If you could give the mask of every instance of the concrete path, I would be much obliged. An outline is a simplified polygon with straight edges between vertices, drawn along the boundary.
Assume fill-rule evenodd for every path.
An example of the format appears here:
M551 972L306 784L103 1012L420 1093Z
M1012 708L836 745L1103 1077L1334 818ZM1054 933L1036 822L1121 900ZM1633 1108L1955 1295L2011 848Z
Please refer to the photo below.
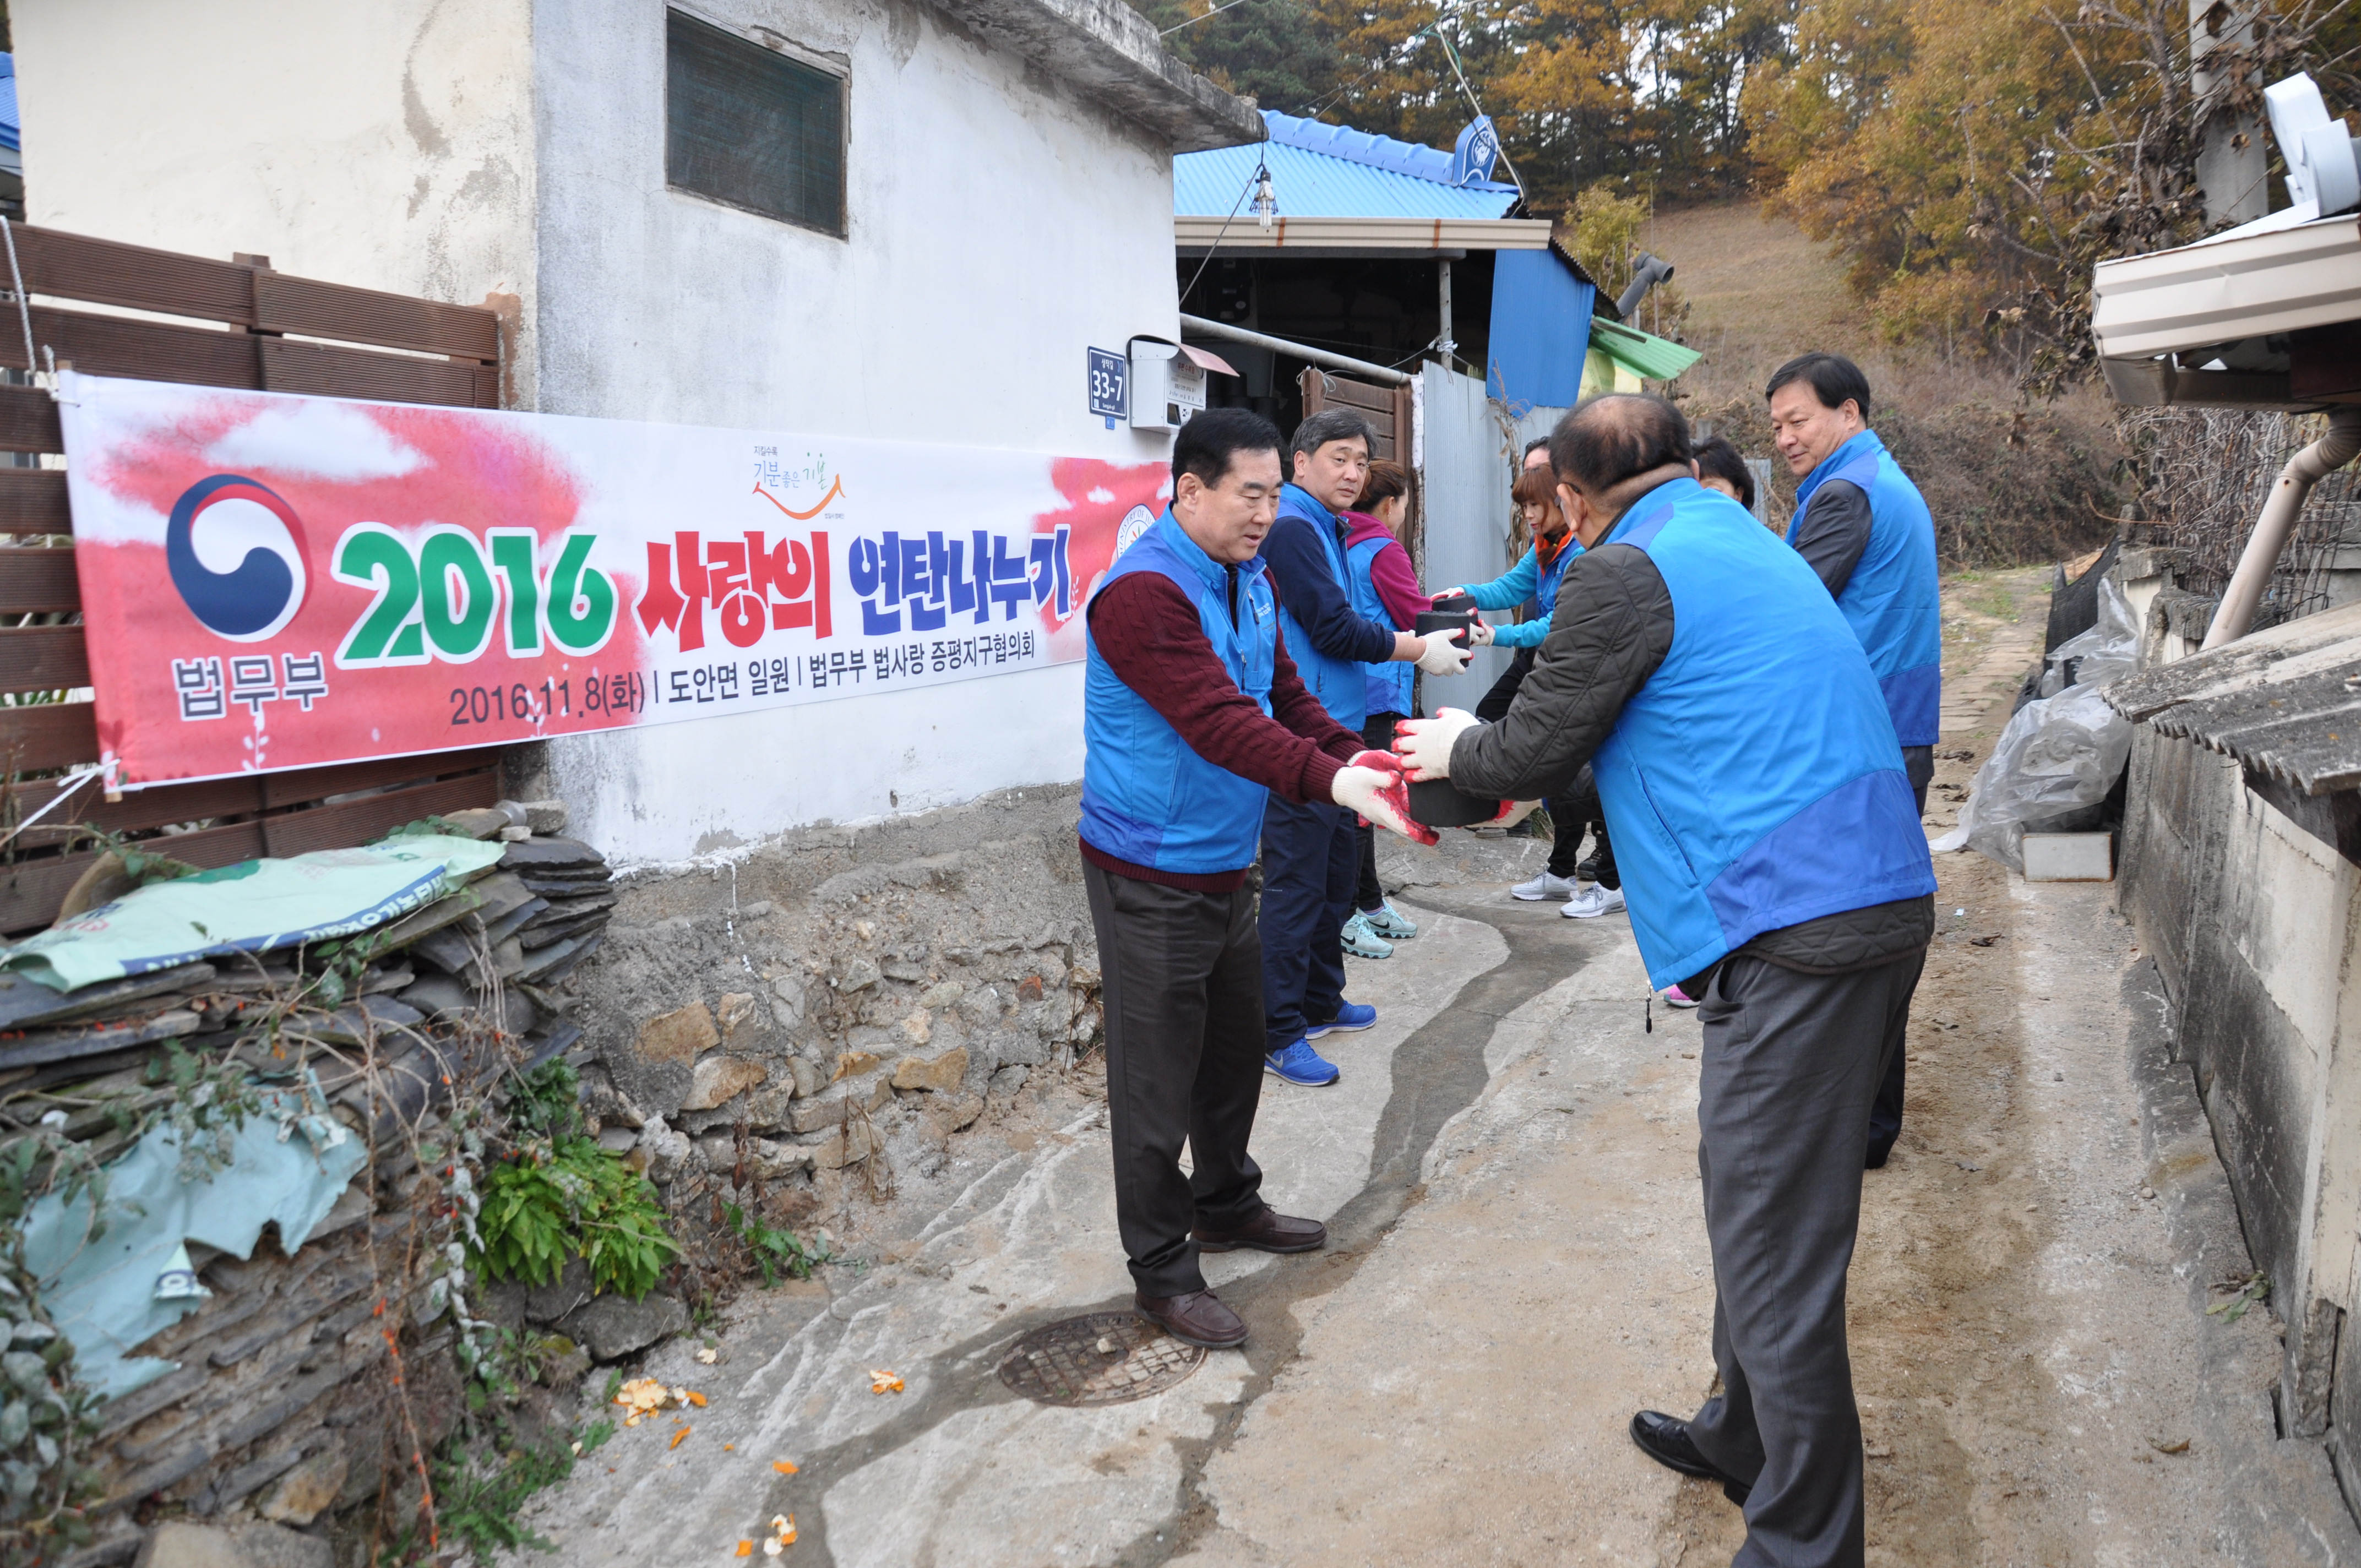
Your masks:
M1208 1272L1255 1330L1246 1351L1213 1354L1188 1382L1148 1400L1076 1411L1019 1401L993 1375L1009 1343L1036 1325L1127 1302L1102 1127L1090 1118L983 1172L903 1264L830 1272L829 1287L749 1295L715 1368L670 1345L650 1368L709 1398L677 1448L665 1423L624 1432L529 1513L571 1563L725 1560L776 1512L796 1514L795 1562L844 1564L1721 1563L1742 1538L1735 1508L1642 1459L1621 1431L1634 1407L1690 1408L1709 1389L1710 1274L1695 1186L1695 1017L1654 1005L1621 922L1574 923L1479 884L1424 889L1426 932L1387 963L1354 966L1357 992L1383 1010L1380 1027L1336 1047L1346 1079L1332 1091L1271 1091L1256 1139L1280 1206L1329 1219L1336 1245L1314 1258L1220 1257ZM2269 1396L2277 1353L2268 1313L2207 1318L2211 1282L2244 1272L2234 1214L2184 1077L2161 1065L2161 1025L2104 888L2013 885L1972 857L1947 857L1947 919L1919 1012L1911 1124L1893 1168L1873 1177L1854 1285L1855 1354L1869 1442L1874 1563L2340 1563L2361 1551L2317 1445L2275 1441ZM900 1373L906 1394L872 1394L874 1367Z

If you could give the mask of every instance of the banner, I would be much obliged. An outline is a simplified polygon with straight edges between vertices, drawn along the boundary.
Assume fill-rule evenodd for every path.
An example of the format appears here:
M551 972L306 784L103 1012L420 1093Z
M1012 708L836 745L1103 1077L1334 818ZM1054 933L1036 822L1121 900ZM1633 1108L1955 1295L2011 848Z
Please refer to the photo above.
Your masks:
M103 762L118 787L496 744L829 699L1048 666L1084 656L1080 609L1113 558L1119 530L1138 531L1164 506L1167 467L1009 452L246 392L66 374L60 389L70 496Z

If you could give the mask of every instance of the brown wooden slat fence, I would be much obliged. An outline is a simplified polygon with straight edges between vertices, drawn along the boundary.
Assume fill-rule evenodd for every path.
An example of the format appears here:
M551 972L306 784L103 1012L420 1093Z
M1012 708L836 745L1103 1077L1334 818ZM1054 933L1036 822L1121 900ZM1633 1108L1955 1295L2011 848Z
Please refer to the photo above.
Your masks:
M225 262L18 225L13 237L29 297L36 354L89 373L244 389L479 408L499 407L502 345L497 315L489 309L448 304L280 274L259 263ZM87 829L146 837L170 828L152 848L203 868L357 844L424 816L489 804L499 795L499 751L489 749L157 787L109 803L91 782L0 851L0 934L16 935L50 924L66 893L97 856ZM0 832L50 804L60 792L57 780L23 777L94 763L99 751L89 702L26 701L88 683L84 630L79 624L0 625L0 691L21 706L0 707ZM0 550L0 618L74 613L81 604L71 549L31 544ZM72 532L62 468L0 466L0 536L65 536ZM62 454L57 408L44 389L0 385L0 453ZM0 367L28 369L16 302L0 274ZM184 318L171 323L64 307L61 301Z

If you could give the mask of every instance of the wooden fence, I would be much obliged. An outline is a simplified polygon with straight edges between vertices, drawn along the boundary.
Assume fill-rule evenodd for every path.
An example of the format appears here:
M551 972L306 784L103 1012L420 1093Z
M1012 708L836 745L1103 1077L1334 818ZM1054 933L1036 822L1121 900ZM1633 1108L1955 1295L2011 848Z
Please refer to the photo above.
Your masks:
M0 269L0 367L21 371L69 365L84 373L231 388L481 408L500 406L502 343L495 313L287 276L258 257L223 262L18 225L11 231L38 365L27 364L24 315ZM405 821L494 801L499 793L497 749L150 787L108 803L92 782L10 842L0 868L0 934L16 935L49 925L67 892L103 850L93 832L159 840L154 850L203 868L364 842ZM0 547L0 832L33 817L60 793L56 774L99 760L91 704L78 691L89 679L64 469L50 456L45 466L0 466L0 534L17 536ZM0 454L62 455L57 406L44 389L0 385ZM140 317L59 307L60 300L139 311Z

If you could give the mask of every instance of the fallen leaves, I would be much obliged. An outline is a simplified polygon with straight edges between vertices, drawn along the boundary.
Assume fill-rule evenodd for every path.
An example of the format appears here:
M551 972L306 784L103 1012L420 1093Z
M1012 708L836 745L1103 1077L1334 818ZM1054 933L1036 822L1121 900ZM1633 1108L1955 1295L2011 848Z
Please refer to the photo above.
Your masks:
M697 1351L695 1358L698 1363L708 1365L715 1365L719 1358L719 1350L710 1346Z
M2150 1445L2158 1453L2168 1454L2178 1454L2187 1453L2191 1446L2191 1439L2184 1437L2169 1440L2155 1438L2149 1439Z
M899 1394L905 1392L905 1384L903 1378L893 1371L885 1369L871 1369L873 1393L879 1394L893 1393Z

